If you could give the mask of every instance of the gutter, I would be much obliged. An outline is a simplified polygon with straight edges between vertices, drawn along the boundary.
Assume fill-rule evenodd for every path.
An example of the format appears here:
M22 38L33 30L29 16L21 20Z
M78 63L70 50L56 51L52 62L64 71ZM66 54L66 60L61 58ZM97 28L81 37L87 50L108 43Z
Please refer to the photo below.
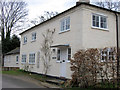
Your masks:
M115 13L116 19L116 37L117 49L117 87L119 84L119 30L118 23L119 25L118 18L118 13Z

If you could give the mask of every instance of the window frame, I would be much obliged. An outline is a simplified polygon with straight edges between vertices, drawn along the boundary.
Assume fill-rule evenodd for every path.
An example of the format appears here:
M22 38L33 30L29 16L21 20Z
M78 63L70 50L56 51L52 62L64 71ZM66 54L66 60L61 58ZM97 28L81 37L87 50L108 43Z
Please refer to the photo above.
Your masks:
M22 54L22 58L21 62L22 64L26 63L27 57L27 55L26 54ZM25 56L24 60L25 59L24 63L23 61L23 56Z
M70 31L70 25L71 27L70 22L70 16L69 16L65 18L60 21L60 33L68 31ZM68 29L68 27L69 27L69 28Z
M91 24L92 28L100 29L108 31L108 17L107 16L102 14L98 14L92 13L92 26ZM98 27L93 25L93 15L96 16L100 17L99 18L99 26ZM105 27L107 28L101 27L101 18L105 18L106 20L106 26Z
M16 59L16 63L19 63L19 56L17 54Z
M35 64L35 58L36 60L35 55L36 57L35 53L29 53L29 64ZM30 62L31 57L30 59L30 55L34 55L34 63L32 59ZM33 57L32 58L33 60ZM31 63L31 61L32 61L32 62Z
M24 36L23 40L23 44L26 44L27 42L27 36Z
M100 57L101 62L110 62L112 61L108 58L112 57L113 57L112 63L113 62L115 62L115 54L113 54L115 52L111 49L109 48L105 50L104 50L99 51L101 52L101 58ZM102 57L105 57L106 56L106 59L108 60L102 60ZM104 51L104 54L105 54L105 51L107 52L106 55L105 55L102 54L102 51ZM112 55L110 55L110 53L111 51L112 53Z
M33 32L31 35L31 41L36 41L37 34L35 33L37 32Z
M67 62L70 62L69 57L70 54L70 59L72 56L72 51L70 46L67 50ZM69 54L69 48L70 50L71 53Z
M105 56L108 61L108 57L107 54L108 56L108 50L103 50L100 51L101 57L100 55L101 59L100 57L101 62L106 62L105 58ZM101 58L104 57L104 60ZM107 52L107 53L106 55L105 51ZM102 52L103 52L103 53L102 54Z
M60 62L61 58L61 51L58 47L57 52L57 62ZM58 58L58 49L60 51L59 56L59 61Z

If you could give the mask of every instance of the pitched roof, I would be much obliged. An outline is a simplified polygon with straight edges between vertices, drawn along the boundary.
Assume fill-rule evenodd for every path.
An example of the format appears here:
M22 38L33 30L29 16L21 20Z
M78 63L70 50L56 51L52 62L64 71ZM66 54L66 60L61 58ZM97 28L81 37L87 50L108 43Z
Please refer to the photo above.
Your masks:
M20 47L18 47L9 52L4 55L6 55L19 54L20 52Z
M26 32L32 29L45 23L63 14L81 5L85 5L97 8L111 12L120 14L120 12L115 11L111 10L98 6L92 4L84 3L86 2L82 2L78 4L65 11L64 11L61 13L60 13L57 15L41 23L30 28L26 30L19 34L21 35Z

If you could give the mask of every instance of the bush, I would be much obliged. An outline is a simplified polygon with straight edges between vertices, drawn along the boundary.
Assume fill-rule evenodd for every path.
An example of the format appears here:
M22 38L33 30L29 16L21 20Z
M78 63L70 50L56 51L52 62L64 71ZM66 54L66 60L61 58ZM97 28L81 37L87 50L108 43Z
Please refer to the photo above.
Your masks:
M75 59L71 60L71 71L73 71L72 78L72 80L68 83L72 86L76 86L83 87L94 86L100 81L105 82L103 81L107 81L108 83L112 80L113 83L115 83L116 75L116 49L114 48L108 48L100 49L94 48L96 49L92 49L82 50L78 51L73 57ZM100 60L103 59L105 60ZM106 52L107 50L107 54Z

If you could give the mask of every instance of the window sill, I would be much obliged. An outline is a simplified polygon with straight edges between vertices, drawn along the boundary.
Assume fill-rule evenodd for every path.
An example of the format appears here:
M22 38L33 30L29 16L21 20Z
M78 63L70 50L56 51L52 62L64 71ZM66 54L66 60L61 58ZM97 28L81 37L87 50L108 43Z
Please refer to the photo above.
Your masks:
M35 63L29 63L29 65L35 65Z
M57 60L56 62L59 63L61 62Z
M21 62L21 64L26 64L26 62Z
M64 33L70 31L70 29L67 30L58 32L60 33L58 34Z
M57 61L55 62L60 63L62 62L57 60ZM66 60L67 63L71 62L69 61L71 60Z
M109 29L107 28L101 28L92 26L91 28L94 29L96 29L104 31L109 31Z
M67 60L68 64L70 61L71 60Z
M23 43L23 45L26 45L28 43Z
M31 43L36 41L36 38L35 40L31 40Z
M111 61L100 60L102 61L99 62L103 63L108 62L106 63L111 63L111 62L115 63L116 61L115 60Z

